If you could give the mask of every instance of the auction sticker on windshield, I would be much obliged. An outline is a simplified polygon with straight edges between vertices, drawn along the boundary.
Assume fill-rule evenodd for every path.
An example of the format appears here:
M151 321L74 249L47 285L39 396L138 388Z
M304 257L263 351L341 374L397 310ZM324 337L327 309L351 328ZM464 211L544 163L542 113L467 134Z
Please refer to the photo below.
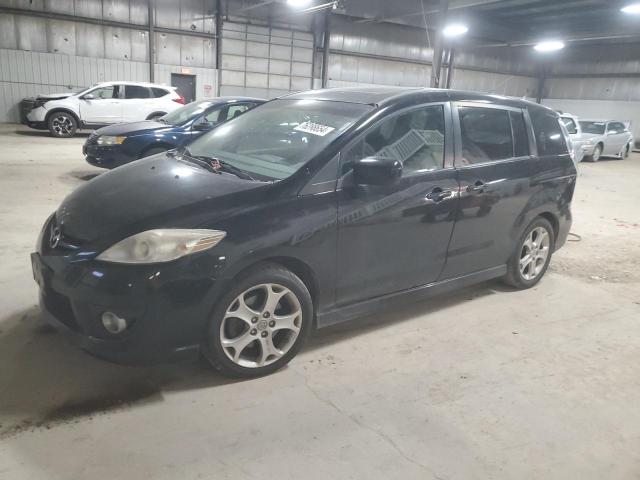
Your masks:
M300 124L294 128L294 130L312 134L318 136L325 136L336 128L328 126L307 121Z

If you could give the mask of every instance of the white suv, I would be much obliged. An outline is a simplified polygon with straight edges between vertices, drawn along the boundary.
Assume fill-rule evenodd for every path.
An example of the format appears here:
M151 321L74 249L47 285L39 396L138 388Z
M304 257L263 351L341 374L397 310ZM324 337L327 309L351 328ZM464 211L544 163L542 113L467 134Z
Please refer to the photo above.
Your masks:
M136 82L107 82L97 84L78 93L70 93L41 95L34 99L24 99L21 104L21 122L34 129L47 129L56 137L72 137L78 128L96 128L116 123L156 119L182 106L185 102L184 97L176 91L176 87Z

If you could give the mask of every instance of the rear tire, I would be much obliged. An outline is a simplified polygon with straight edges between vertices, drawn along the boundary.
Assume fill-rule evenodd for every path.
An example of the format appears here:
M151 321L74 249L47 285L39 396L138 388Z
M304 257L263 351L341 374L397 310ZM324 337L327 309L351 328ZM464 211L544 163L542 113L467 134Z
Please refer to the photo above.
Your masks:
M49 131L54 137L65 138L73 137L77 129L77 122L74 116L66 112L54 112L49 115L47 123Z
M545 219L539 216L527 227L520 238L512 255L507 264L507 273L503 280L507 284L518 289L525 289L530 288L537 284L545 274L551 259L555 243L555 235L552 225Z
M233 280L232 287L218 302L209 321L206 337L202 344L202 352L216 370L227 376L239 378L251 378L273 373L288 363L299 351L310 332L313 319L313 304L309 291L300 278L282 266L271 263L261 263Z

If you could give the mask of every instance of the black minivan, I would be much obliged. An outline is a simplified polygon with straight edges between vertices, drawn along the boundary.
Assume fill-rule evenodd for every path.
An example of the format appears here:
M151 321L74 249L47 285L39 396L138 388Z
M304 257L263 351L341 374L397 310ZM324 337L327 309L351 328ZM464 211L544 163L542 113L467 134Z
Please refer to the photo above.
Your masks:
M317 90L288 95L266 103L177 150L165 152L98 176L69 195L45 224L32 257L33 274L40 287L41 304L50 322L70 335L84 349L100 357L121 363L146 364L192 357L201 353L222 373L247 377L270 373L289 362L299 350L312 328L330 326L388 305L499 277L518 289L532 287L544 276L553 252L565 243L571 223L570 207L577 174L569 152L569 139L555 111L523 100L458 91L380 87Z

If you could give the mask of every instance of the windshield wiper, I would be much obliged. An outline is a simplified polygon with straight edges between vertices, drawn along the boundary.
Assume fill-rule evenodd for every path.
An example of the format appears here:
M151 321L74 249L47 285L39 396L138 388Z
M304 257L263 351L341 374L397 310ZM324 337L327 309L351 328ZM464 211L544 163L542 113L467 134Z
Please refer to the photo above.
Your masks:
M234 166L225 161L215 157L211 157L203 155L193 155L185 146L183 153L192 159L196 160L198 164L203 166L214 173L220 173L223 171L230 173L242 179L254 181L256 180L245 171Z

